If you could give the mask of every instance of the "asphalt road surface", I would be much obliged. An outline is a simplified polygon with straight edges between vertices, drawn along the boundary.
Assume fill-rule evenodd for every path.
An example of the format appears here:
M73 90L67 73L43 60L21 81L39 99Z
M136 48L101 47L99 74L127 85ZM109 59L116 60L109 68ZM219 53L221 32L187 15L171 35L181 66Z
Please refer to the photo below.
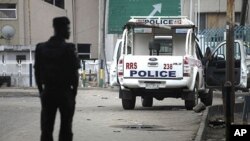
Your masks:
M193 141L198 130L202 115L203 114L185 110L184 105L184 101L180 99L175 99L169 98L162 101L158 101L154 99L154 106L150 108L145 108L141 106L141 100L138 96L135 110L122 110L121 101L118 97L118 91L103 89L92 89L88 90L79 90L78 94L75 114L73 123L74 141ZM21 92L17 89L10 92L0 92L0 141L38 141L40 136L40 100L37 96L35 89L27 90ZM58 113L54 133L55 141L58 139L58 133L60 121L60 117Z

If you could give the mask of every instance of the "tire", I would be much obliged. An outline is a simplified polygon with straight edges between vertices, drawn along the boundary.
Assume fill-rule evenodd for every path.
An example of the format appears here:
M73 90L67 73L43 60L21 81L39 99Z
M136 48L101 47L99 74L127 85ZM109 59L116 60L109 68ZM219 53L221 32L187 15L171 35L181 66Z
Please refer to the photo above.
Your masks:
M213 101L213 90L211 89L209 89L208 93L205 93L205 96L201 98L201 102L202 102L207 106L211 106Z
M135 108L136 98L134 97L131 99L122 99L122 105L124 110L133 110Z
M137 97L133 95L132 91L125 91L120 89L119 92L119 97L121 98L122 102L122 106L124 110L131 110L135 108L136 98Z
M199 96L198 91L198 85L197 81L196 81L194 89L191 93L193 96L194 94L194 99L192 100L185 100L185 108L188 110L193 110L193 107L197 105L198 103L198 94Z
M153 97L141 97L142 106L145 107L152 107L153 105Z

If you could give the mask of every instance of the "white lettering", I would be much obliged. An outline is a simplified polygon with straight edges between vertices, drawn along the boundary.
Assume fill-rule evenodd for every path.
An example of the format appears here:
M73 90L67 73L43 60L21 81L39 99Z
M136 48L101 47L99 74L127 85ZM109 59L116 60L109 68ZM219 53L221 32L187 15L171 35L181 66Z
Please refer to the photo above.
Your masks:
M130 77L150 77L155 78L159 77L168 78L174 78L178 77L176 75L176 71L150 71L138 70L140 71L134 70L130 70Z
M234 136L241 136L239 129L236 129L235 134L234 132Z
M245 133L246 135L247 131L248 130L244 129L239 130L241 129L236 129L235 134L234 132L234 136L244 136Z
M242 136L247 133L247 130L245 129L241 129Z
M150 24L165 25L170 25L177 24L181 24L180 19L145 19L144 22L146 24ZM136 22L140 22L143 20L139 20Z

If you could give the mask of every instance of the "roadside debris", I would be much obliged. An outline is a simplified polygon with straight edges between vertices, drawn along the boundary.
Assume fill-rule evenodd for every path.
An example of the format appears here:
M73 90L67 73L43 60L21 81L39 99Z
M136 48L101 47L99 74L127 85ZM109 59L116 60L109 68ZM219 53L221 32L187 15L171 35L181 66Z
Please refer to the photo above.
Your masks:
M209 127L217 129L220 128L225 128L225 120L221 118L217 118L209 120L209 124L208 122Z
M198 113L206 109L206 107L204 103L200 102L200 103L196 105L193 109L193 112L194 110L197 114Z

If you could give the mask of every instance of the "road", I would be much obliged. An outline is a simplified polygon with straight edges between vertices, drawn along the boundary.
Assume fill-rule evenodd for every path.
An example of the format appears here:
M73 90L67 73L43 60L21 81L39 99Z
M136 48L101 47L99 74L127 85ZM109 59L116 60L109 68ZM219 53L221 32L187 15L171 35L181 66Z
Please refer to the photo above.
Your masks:
M122 110L121 101L118 97L118 92L113 90L99 89L91 89L89 90L79 90L77 98L76 110L73 123L74 141L152 141L192 141L195 137L203 114L185 110L184 105L184 101L180 99L173 99L171 98L160 101L154 100L154 106L151 108L145 108L141 106L140 99L138 97L135 110ZM0 97L0 141L38 141L40 134L40 99L34 94L22 95L16 91L17 95L9 93L9 96ZM57 116L54 134L55 140L57 140L59 124L59 114ZM36 89L32 92L36 93ZM26 93L30 90L25 90Z

